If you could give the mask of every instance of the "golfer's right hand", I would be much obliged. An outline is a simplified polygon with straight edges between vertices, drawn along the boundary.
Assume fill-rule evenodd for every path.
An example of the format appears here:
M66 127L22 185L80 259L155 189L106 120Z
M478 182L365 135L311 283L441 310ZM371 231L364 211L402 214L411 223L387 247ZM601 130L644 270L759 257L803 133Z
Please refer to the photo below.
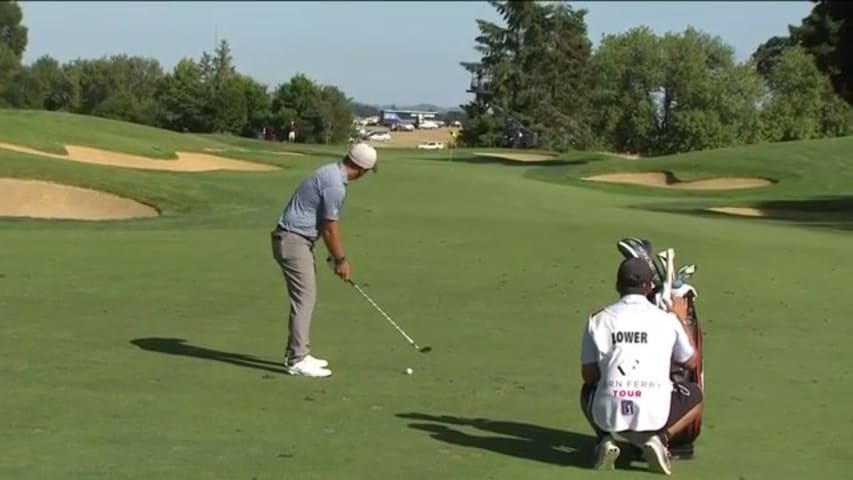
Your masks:
M351 279L351 271L350 266L347 260L346 260L336 265L334 269L336 275L343 280L348 281Z

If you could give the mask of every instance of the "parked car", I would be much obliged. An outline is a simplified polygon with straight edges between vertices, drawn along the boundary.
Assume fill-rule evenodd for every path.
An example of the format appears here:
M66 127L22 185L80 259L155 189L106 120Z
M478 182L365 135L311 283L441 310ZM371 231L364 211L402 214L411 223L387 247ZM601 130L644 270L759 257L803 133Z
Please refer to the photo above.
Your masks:
M444 142L431 141L423 143L417 145L417 149L434 150L441 149L445 148Z
M435 121L429 120L425 120L421 122L416 126L420 129L435 129L439 128L439 126Z
M412 123L404 122L396 122L391 128L392 131L413 131L415 128L413 124Z
M387 131L373 131L368 133L365 137L366 140L371 141L376 141L387 142L391 140L391 134Z

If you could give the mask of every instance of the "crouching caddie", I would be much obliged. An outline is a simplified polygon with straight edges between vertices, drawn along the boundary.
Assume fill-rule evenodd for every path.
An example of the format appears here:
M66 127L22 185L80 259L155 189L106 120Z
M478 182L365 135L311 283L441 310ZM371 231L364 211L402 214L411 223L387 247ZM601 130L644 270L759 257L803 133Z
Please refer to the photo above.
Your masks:
M619 265L616 287L621 299L590 316L583 335L581 354L583 385L581 393L582 410L598 438L595 468L612 469L621 452L616 439L624 440L641 449L650 471L671 475L671 464L667 441L686 427L701 412L703 397L699 386L694 383L672 381L670 375L673 362L691 367L698 361L694 341L682 324L687 315L687 302L674 294L672 312L664 312L646 298L653 289L653 275L648 265L639 258L628 258Z

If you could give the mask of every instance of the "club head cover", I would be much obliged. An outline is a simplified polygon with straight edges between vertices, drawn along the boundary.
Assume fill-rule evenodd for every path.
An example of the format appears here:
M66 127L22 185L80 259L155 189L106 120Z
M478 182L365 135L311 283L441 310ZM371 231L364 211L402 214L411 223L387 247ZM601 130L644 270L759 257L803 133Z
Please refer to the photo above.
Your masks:
M688 295L688 294L692 294L693 298L698 298L698 293L696 289L691 285L684 282L680 282L676 281L673 285L672 291L672 295L679 297L684 297Z
M655 289L661 288L664 276L664 271L661 265L658 263L649 249L651 246L651 242L647 240L642 240L637 238L629 237L624 238L617 242L617 248L624 258L639 258L645 261L652 271L653 275L653 282Z

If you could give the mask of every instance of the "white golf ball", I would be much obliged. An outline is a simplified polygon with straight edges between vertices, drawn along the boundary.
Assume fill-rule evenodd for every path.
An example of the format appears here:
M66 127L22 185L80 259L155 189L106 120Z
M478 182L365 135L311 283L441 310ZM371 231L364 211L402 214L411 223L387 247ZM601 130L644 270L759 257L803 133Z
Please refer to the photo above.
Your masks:
M407 375L411 375L413 372L412 368L406 368L405 372L406 372Z

